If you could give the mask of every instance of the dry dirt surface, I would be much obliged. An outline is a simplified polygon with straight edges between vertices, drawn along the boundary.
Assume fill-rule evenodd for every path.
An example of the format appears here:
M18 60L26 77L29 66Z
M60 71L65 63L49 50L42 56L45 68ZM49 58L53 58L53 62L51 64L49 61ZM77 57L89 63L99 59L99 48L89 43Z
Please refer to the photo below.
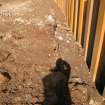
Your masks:
M57 59L60 58L64 59L70 65L71 69L70 77L68 81L68 92L71 98L71 105L102 105L96 102L95 103L95 98L91 98L91 94L94 94L95 87L91 84L91 77L88 72L88 68L84 62L84 51L79 45L73 38L70 30L65 23L64 17L62 13L56 5L53 0L0 0L0 105L40 105L45 99L45 92L43 83L43 79L51 73L50 69L54 67ZM53 77L53 81L60 81L59 77ZM53 105L51 104L45 104L48 105Z

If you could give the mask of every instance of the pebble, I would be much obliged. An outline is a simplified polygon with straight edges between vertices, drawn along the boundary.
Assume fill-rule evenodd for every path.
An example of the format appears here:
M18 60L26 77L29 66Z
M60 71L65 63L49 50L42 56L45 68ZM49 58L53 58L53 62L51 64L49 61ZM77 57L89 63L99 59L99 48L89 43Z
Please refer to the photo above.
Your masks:
M68 40L65 42L70 43L70 41Z
M22 18L18 17L20 18L16 18L15 21L15 22L24 23L25 22Z
M62 38L64 37L60 36L57 38L62 41L64 39Z
M7 70L0 68L0 84L4 83L11 79L11 77L7 71Z
M47 17L48 21L49 22L53 23L55 21L52 15L50 15Z
M95 103L93 99L91 99L89 103L89 105L94 105L94 103Z

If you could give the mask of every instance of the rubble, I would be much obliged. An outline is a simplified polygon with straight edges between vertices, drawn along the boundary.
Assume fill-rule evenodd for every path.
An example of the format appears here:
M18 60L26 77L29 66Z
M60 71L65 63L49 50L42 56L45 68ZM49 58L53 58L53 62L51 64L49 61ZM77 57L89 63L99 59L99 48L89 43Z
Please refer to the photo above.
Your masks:
M88 85L88 83L84 80L83 80L79 77L73 76L75 77L71 77L71 80L69 82L70 84L79 85L77 84L84 85Z
M45 88L42 79L51 73L57 59L61 58L68 62L71 67L70 77L67 83L68 93L71 98L71 105L78 105L90 105L99 102L93 102L91 97L90 92L87 88L91 88L91 78L89 74L88 76L86 65L84 62L84 57L83 50L81 47L74 39L70 29L65 22L64 16L52 0L13 0L15 1L10 0L6 1L2 0L0 2L0 59L0 105L40 105L45 99ZM55 83L59 78L55 77L53 80ZM105 101L100 101L103 102Z

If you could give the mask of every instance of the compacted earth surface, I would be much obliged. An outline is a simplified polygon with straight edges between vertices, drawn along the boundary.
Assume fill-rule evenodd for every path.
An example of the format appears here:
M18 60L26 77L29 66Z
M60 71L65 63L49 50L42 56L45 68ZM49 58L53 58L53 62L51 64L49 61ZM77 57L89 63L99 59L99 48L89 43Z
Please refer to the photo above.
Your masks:
M104 105L104 98L98 95L94 85L93 86L91 75L84 61L84 51L81 47L73 38L72 32L65 22L65 18L63 14L54 2L53 0L0 0L0 105L58 105L67 105L65 104L72 105ZM69 67L69 71L66 76L60 72L51 70L55 67L60 64L61 68L65 63ZM62 98L60 99L56 96L56 92L60 96L61 92L57 92L62 88L62 91L66 91L67 95ZM57 100L61 100L65 97L70 100L65 103L62 101L62 104L56 104ZM63 88L63 82L67 86ZM64 80L68 74L68 79Z

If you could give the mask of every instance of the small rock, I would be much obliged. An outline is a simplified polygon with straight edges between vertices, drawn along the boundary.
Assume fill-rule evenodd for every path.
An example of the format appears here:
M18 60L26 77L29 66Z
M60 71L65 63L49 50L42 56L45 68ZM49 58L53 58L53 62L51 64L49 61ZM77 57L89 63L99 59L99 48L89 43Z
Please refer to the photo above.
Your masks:
M65 42L70 43L70 41L68 40Z
M95 103L93 99L91 99L89 103L89 105L94 105L94 103Z
M52 54L48 54L49 58L51 55Z
M15 100L15 102L20 102L21 101L21 97L16 97Z
M43 26L44 25L43 21L41 21L36 24L39 26Z
M74 85L79 84L83 85L83 84L87 85L86 81L85 81L78 77L72 77L70 81L70 84L74 83Z
M50 21L51 23L55 22L55 21L52 15L49 15L47 18L49 23Z
M0 69L0 84L4 83L5 82L6 82L11 79L11 77L7 71L8 70L2 69Z
M15 22L24 23L25 22L22 18L18 17L20 18L16 18L15 21Z
M59 40L63 40L63 37L61 36L58 37Z

